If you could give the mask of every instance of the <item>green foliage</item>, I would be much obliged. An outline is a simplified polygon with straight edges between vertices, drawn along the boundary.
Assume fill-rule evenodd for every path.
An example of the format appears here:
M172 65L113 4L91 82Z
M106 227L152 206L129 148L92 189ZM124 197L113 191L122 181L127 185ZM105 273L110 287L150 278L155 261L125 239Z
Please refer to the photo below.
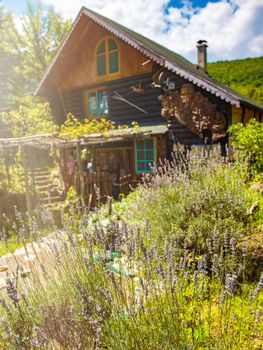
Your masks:
M226 61L211 63L208 64L208 71L210 75L219 81L242 94L263 105L263 57L256 58L250 58L239 60Z
M261 196L245 187L245 180L241 175L238 168L230 168L224 164L219 165L211 161L208 166L196 165L191 166L190 174L174 171L161 169L152 179L145 178L145 184L131 194L120 203L116 203L113 212L119 217L133 225L138 225L145 231L145 235L149 237L149 228L152 235L160 244L174 236L182 239L186 238L190 247L194 247L198 253L204 253L207 239L211 238L212 233L216 232L222 242L225 232L239 240L248 228L247 217L247 210ZM107 208L98 218L94 217L97 224L104 223L103 214L107 216Z
M23 244L21 240L18 241L14 236L12 236L6 240L8 241L6 242L0 242L0 257L4 255L11 253L9 252L14 252L19 248L23 246Z
M106 132L114 128L114 122L104 118L98 119L84 119L83 122L78 119L71 114L69 113L66 120L62 126L61 127L61 131L60 129L61 134L65 134L72 138L76 137L90 134L103 133L108 133Z
M262 318L263 296L263 273L259 281L251 284L246 280L248 255L244 243L240 239L240 229L247 229L249 225L245 212L247 207L257 196L245 188L243 179L238 174L237 170L226 165L213 163L208 166L201 164L193 164L187 170L166 166L144 180L144 184L129 197L112 207L119 212L109 218L106 225L100 225L101 213L97 212L97 223L93 226L89 215L82 211L72 190L68 204L69 219L63 222L63 232L54 232L54 224L50 228L53 235L41 242L41 248L34 245L37 256L32 273L24 282L20 276L15 279L8 278L7 290L0 293L0 346L7 350L22 348L26 350L41 349L86 349L129 350L220 349L224 350L260 349L263 344L263 325ZM37 231L37 220L33 217L31 225L24 225L19 215L18 231L25 235L25 227ZM53 222L48 213L41 214L45 228ZM121 212L122 220L116 219Z
M0 5L0 87L1 92L0 101L0 111L14 109L18 108L20 104L24 105L28 105L27 96L33 93L43 75L44 71L57 50L65 33L69 30L70 22L64 19L51 8L47 10L43 8L40 4L34 6L28 2L27 12L21 17L22 25L22 29L17 31L11 13L5 11L3 6Z
M0 99L0 111L7 109L12 105L13 97L20 89L20 80L16 71L20 64L21 56L18 47L18 43L17 32L14 23L12 14L9 12L5 12L3 7L0 3L0 39L1 37L0 46L0 92L1 90Z
M248 165L248 169L250 176L262 176L263 170L263 124L259 122L252 118L245 127L242 123L232 125L229 130L232 134L232 140L233 144L240 154L243 160L246 160Z
M46 252L42 250L37 257L43 269L34 269L32 278L33 283L19 281L16 288L14 280L9 279L7 293L1 293L0 346L4 346L5 350L13 350L23 346L24 350L41 349L60 349L69 350L77 348L82 349L134 350L157 349L171 350L178 349L252 349L255 344L259 350L262 343L262 316L261 312L263 303L262 285L263 275L260 282L250 285L243 280L239 272L246 267L243 263L234 264L235 269L232 274L225 274L225 261L220 261L214 250L207 256L195 256L185 249L183 259L179 259L177 241L165 243L165 254L160 246L156 245L153 239L151 248L145 248L145 238L140 237L140 232L119 226L113 221L107 231L114 230L116 252L129 251L127 255L122 253L111 259L106 259L107 244L105 244L104 232L97 229L97 235L92 238L87 234L85 217L82 217L82 228L76 235L65 225L69 240L61 239L61 235L53 235ZM229 236L222 247L224 256L236 260L237 252L229 248ZM116 266L133 272L129 277L112 272ZM207 260L216 256L216 261L212 270L207 265ZM94 259L94 254L98 251L99 246L101 259ZM81 247L76 241L80 235L83 240ZM212 246L216 246L220 243L215 239ZM223 282L217 277L223 273Z
M10 112L2 113L2 120L10 136L11 133L12 137L19 137L40 134L44 134L54 132L56 129L51 112L50 108L48 103L37 103L29 107L20 105L18 109Z
M66 20L51 7L47 10L39 3L35 5L28 3L26 14L22 16L22 33L18 32L22 51L22 63L19 67L18 73L23 77L25 84L25 88L26 92L30 92L34 90L41 79L46 68L56 52L62 40L69 29L71 24L71 21Z

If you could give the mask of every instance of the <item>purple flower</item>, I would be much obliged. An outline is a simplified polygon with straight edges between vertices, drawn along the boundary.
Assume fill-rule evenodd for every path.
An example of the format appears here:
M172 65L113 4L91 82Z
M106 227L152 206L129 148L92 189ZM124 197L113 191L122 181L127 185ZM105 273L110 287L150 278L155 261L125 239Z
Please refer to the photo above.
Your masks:
M7 277L6 280L6 289L9 296L15 306L17 306L19 302L19 298L17 289L15 284L10 277Z
M164 272L161 262L159 262L156 270L157 274L161 275L161 276L164 280L165 276Z
M230 241L230 248L231 256L234 257L236 250L236 246L237 242L235 238L233 236Z
M235 274L226 274L225 283L225 288L227 293L231 296L233 296L233 295L237 289L237 274L233 273Z

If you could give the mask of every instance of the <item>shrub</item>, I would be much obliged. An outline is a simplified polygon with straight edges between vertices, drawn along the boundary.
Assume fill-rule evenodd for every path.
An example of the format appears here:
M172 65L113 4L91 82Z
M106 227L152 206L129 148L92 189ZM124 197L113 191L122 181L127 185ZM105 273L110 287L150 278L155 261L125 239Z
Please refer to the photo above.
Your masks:
M62 134L66 134L73 138L76 137L86 135L88 134L105 133L111 129L114 129L115 127L113 122L104 118L98 119L86 119L85 118L83 122L80 121L71 114L69 113L65 122L61 127L61 130L60 130Z
M262 148L263 140L263 124L259 122L255 119L251 119L245 127L242 123L232 125L229 131L233 134L232 139L233 144L240 154L243 160L246 160L248 165L248 171L250 178L255 177L262 178L263 168L263 146Z
M178 238L187 239L189 247L196 249L197 253L203 254L206 240L211 238L215 230L222 242L225 234L240 240L248 228L247 209L261 196L244 185L244 181L238 170L234 167L214 162L210 162L207 166L200 164L191 165L190 170L183 172L175 168L165 168L157 169L153 177L145 177L144 182L137 190L120 204L116 204L119 211L118 215L124 218L124 220L135 226L140 226L145 232L150 241L154 238L162 245L174 236Z

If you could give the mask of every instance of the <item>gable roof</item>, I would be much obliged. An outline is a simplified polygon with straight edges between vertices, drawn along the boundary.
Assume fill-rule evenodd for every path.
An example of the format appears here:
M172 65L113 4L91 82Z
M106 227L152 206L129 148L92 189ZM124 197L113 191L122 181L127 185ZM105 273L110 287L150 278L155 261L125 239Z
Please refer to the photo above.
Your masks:
M42 86L56 64L56 62L65 45L70 39L72 33L75 29L81 17L86 16L102 27L121 39L140 52L155 62L190 82L236 107L240 107L240 102L263 111L263 106L240 94L210 77L206 73L199 69L193 64L180 55L137 33L114 21L99 14L84 7L83 6L73 24L71 29L65 38L57 53L48 67L44 75L35 92L37 95L40 91Z

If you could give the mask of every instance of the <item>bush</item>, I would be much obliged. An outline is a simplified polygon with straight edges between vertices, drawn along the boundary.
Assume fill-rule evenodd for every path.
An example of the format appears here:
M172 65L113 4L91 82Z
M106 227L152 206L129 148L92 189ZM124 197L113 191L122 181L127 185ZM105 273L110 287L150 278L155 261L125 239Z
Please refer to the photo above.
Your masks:
M233 134L232 138L232 142L235 147L239 152L243 160L247 161L249 177L252 179L255 177L258 179L262 179L263 169L263 146L262 148L263 140L263 124L259 122L255 119L251 119L245 127L242 123L232 125L229 130Z
M166 239L170 240L173 236L187 240L189 247L194 248L198 254L203 254L207 239L211 239L215 231L222 243L225 234L238 240L242 239L242 235L248 230L249 224L247 214L247 210L255 201L259 199L260 195L252 191L245 185L244 181L237 168L214 162L210 162L207 167L201 164L192 165L188 171L182 172L176 168L166 168L156 169L156 174L152 177L145 177L144 184L120 203L115 203L118 210L117 215L134 226L138 226L144 230L149 240L156 239L162 246Z

